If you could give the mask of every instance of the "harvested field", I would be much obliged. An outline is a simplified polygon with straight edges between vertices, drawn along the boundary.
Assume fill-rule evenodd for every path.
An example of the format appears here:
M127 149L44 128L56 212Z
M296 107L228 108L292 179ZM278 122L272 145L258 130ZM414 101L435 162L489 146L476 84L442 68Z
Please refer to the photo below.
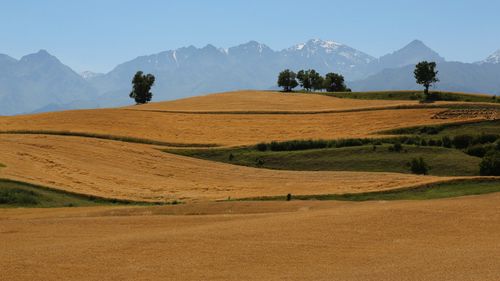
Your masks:
M419 176L393 173L345 172L319 172L279 171L237 166L174 155L162 152L148 145L136 144L88 138L34 135L0 135L0 161L7 166L0 171L0 177L23 181L80 193L104 197L144 201L157 201L180 200L184 201L284 195L288 193L297 194L317 194L350 193L384 190L446 180L451 178L445 177Z
M36 280L43 276L44 280L298 280L360 280L409 281L432 280L455 281L470 280L497 281L500 271L498 234L500 230L500 194L441 200L411 202L405 201L352 203L342 202L240 202L192 204L179 206L136 208L111 208L107 207L67 209L31 210L22 209L0 210L0 263L2 267L2 280Z
M292 115L278 114L187 114L124 110L126 109L102 109L98 110L85 110L7 117L0 118L0 132L5 131L28 130L41 132L46 131L60 131L117 136L116 138L133 138L180 144L216 144L229 146L254 144L262 141L302 139L328 139L370 137L375 132L404 127L449 123L447 119L432 119L433 116L443 111L443 109L414 109L384 110L307 115L297 114ZM470 118L454 118L452 122L459 122Z
M287 93L264 91L237 91L217 94L213 94L165 102L159 102L136 106L127 107L130 109L162 111L203 112L257 112L261 111L268 112L298 112L303 111L307 112L316 111L339 110L346 110L372 108L376 108L388 106L417 105L419 101L375 100L343 99L314 94Z

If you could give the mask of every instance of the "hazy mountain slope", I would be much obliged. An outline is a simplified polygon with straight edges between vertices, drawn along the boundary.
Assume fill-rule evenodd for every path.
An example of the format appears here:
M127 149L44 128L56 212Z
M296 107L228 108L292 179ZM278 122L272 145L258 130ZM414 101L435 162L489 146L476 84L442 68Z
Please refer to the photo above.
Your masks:
M438 68L440 82L436 84L435 89L466 92L481 93L500 94L500 64L485 64L481 65L456 62L440 62ZM365 79L350 83L350 85L355 91L378 90L421 89L420 85L416 84L413 73L414 68L413 64L399 68L387 69Z
M409 65L414 65L419 62L425 60L430 61L434 61L440 63L446 60L436 52L431 49L422 42L423 41L415 40L410 43L401 49L389 54L385 55L374 61L370 64L368 73L375 73L381 71L385 69L402 67Z
M96 89L86 82L83 78L68 67L64 65L55 57L43 50L37 53L25 56L18 61L3 55L0 59L0 114L4 115L30 112L52 103L56 104L75 103L79 101L88 101L93 100L96 95Z
M202 48L188 47L140 57L120 65L106 75L89 79L90 83L98 89L104 100L105 105L125 104L130 102L127 96L130 86L130 79L138 69L153 74L157 77L156 84L153 90L156 100L170 99L195 95L204 93L225 91L250 88L255 89L267 89L275 85L277 72L285 68L297 69L304 68L314 68L321 72L335 71L344 73L348 77L361 77L363 67L375 58L347 46L330 41L311 40L306 43L281 51L274 51L265 45L254 41L227 49L219 49L209 44Z

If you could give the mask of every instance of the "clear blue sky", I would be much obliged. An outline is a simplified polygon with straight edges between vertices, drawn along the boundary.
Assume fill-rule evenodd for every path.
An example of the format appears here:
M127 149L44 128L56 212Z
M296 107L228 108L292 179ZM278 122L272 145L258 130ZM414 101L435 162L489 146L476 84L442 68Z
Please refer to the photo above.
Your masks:
M17 58L40 49L46 49L77 71L90 70L104 72L111 70L117 64L138 56L189 45L200 47L210 43L218 47L228 47L254 39L276 49L281 49L312 38L319 38L344 43L374 56L379 56L393 51L414 39L420 39L447 59L471 62L483 59L500 47L500 1L490 0L332 0L166 0L0 0L0 52Z

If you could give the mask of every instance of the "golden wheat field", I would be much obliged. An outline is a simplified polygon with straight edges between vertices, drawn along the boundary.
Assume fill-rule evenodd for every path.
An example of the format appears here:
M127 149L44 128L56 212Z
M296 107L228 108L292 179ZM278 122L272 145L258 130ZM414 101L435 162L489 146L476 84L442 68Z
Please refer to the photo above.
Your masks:
M181 145L216 145L227 146L253 145L259 142L277 140L376 137L379 131L405 127L483 119L482 115L456 114L450 119L434 118L440 115L453 115L446 107L397 109L399 105L414 105L414 101L375 101L340 99L318 95L244 91L211 95L175 101L113 109L80 110L8 117L0 117L0 164L0 178L12 179L77 193L109 198L160 202L180 201L185 204L170 206L114 206L38 209L32 208L0 209L0 280L410 280L474 280L497 281L500 274L498 234L500 223L500 194L495 194L423 201L382 201L360 202L323 201L233 201L215 202L219 200L266 196L357 193L395 189L451 180L456 178L379 172L328 172L271 170L239 166L176 155L161 151L162 146L80 136L64 136L52 134L71 132L137 138Z
M403 201L352 203L340 202L244 202L194 204L182 206L139 208L93 208L34 210L0 210L0 259L3 280L292 280L349 280L419 281L424 280L463 281L468 280L497 281L500 275L498 234L500 230L500 195L492 195L425 201Z
M338 172L302 172L269 170L237 166L179 156L162 152L150 146L89 138L58 136L26 135L0 135L0 154L3 162L7 167L0 170L1 177L35 183L79 193L95 195L101 197L127 199L142 201L195 200L211 200L233 198L282 195L287 193L304 194L350 193L383 190L441 181L449 178L390 173Z
M0 132L5 131L31 130L36 131L64 131L90 133L141 138L172 143L189 144L215 144L223 146L245 145L254 144L264 141L306 139L329 139L371 137L376 137L375 133L379 131L419 125L449 123L448 119L432 119L434 115L444 110L442 109L417 109L383 110L341 113L311 114L191 114L137 111L133 111L121 109L104 109L102 110L85 110L49 113L34 115L7 117L0 118ZM466 117L452 120L457 121L467 120Z
M131 109L161 111L200 112L308 112L337 111L376 108L408 105L417 105L419 101L375 100L367 100L343 99L315 94L288 93L265 91L238 91L206 95L166 102L159 102L136 106L127 107Z

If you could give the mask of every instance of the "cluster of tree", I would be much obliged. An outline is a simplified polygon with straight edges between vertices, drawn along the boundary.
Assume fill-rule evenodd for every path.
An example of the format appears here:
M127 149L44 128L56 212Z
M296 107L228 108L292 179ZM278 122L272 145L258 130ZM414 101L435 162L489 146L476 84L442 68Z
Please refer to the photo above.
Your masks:
M279 87L282 87L285 92L291 92L295 88L300 85L304 90L309 91L321 91L325 90L328 92L349 92L352 90L346 87L344 78L342 75L335 73L327 73L323 78L318 72L313 69L307 70L301 70L297 73L294 72L288 69L287 69L279 73L278 81L277 83Z

